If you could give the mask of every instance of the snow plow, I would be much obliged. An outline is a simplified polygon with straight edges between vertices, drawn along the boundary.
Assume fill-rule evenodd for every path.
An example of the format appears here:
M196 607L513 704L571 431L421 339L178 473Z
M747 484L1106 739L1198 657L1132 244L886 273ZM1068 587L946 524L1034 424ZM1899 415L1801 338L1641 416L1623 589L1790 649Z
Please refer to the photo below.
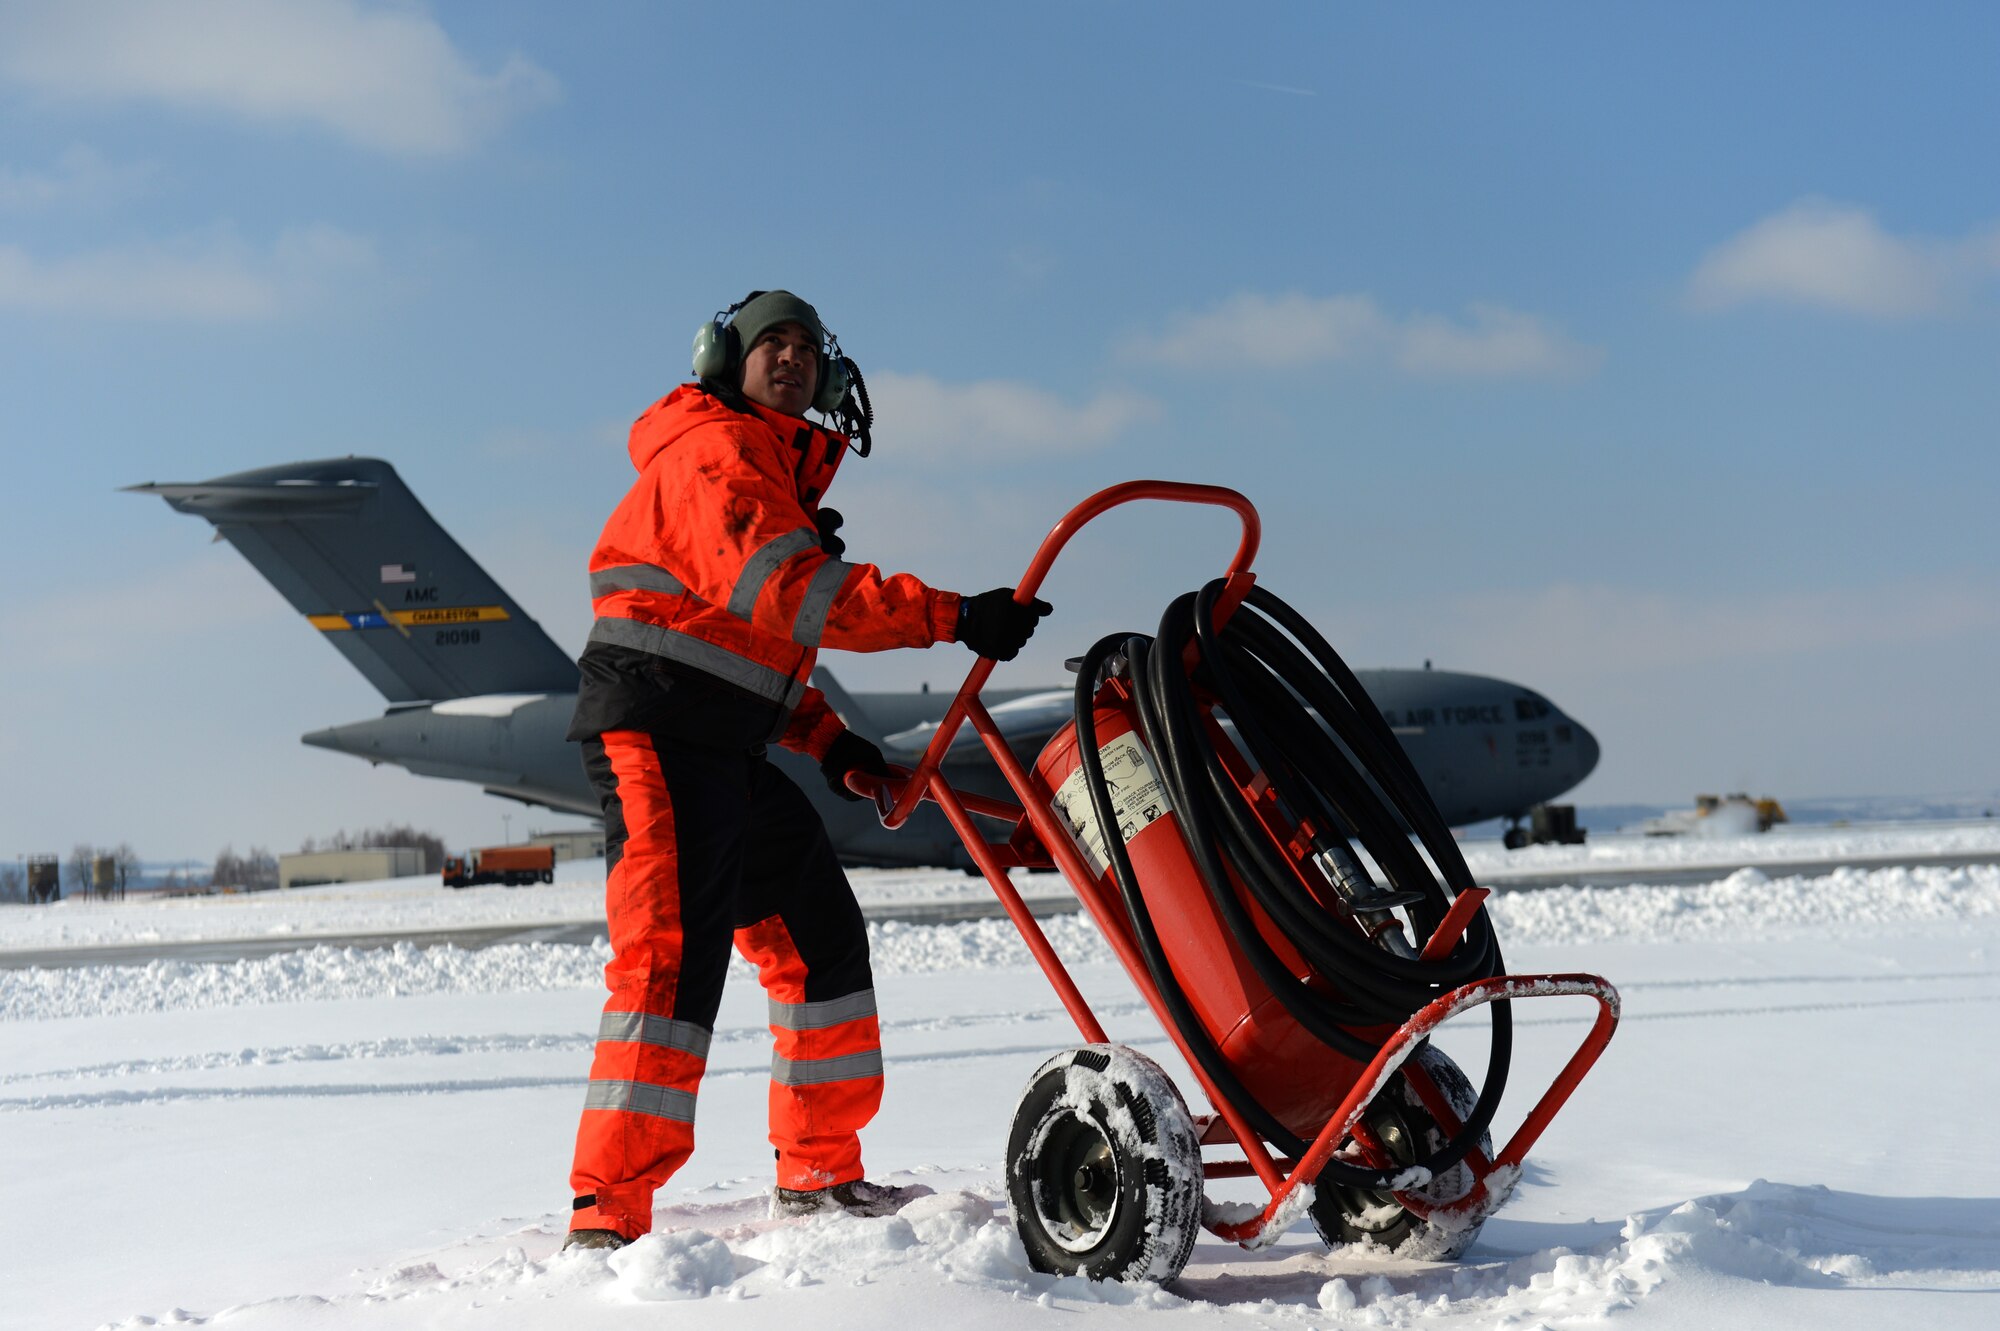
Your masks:
M895 828L926 798L941 806L1085 1040L1041 1065L1018 1102L1007 1148L1008 1194L1029 1259L1043 1271L1115 1280L1170 1281L1186 1266L1199 1228L1256 1249L1306 1218L1329 1245L1368 1241L1415 1259L1456 1258L1510 1193L1527 1153L1608 1043L1618 1019L1617 991L1594 974L1507 974L1483 899L1422 782L1358 680L1311 624L1254 580L1261 521L1246 496L1223 487L1135 480L1091 495L1050 530L1015 591L1025 604L1076 531L1113 507L1143 499L1220 506L1240 518L1243 538L1226 573L1169 604L1156 635L1113 634L1076 661L1075 715L1030 765L1010 749L979 696L995 663L976 662L914 771L848 778ZM1106 1033L1006 874L1011 867L1059 869L1185 1062L1208 1108L1196 1114L1164 1069ZM1509 1073L1515 1000L1567 996L1594 1001L1596 1015L1578 1048L1497 1151L1491 1129ZM969 723L987 747L1019 803L955 790L939 772L954 735ZM1429 1038L1444 1022L1481 1005L1491 1008L1490 1057L1478 1088ZM1252 1177L1262 1182L1268 1203L1211 1203L1207 1181ZM1012 830L993 842L975 817Z

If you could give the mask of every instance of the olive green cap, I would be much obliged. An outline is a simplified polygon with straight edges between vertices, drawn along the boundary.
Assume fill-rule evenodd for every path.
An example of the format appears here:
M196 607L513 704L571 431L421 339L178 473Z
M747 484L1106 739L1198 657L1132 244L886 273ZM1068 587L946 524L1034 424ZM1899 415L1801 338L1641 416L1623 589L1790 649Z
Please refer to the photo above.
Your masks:
M741 354L746 355L763 333L774 327L789 322L797 322L804 326L817 347L823 347L826 340L825 330L815 309L809 304L789 291L773 290L762 293L747 302L733 315L729 325L738 333Z

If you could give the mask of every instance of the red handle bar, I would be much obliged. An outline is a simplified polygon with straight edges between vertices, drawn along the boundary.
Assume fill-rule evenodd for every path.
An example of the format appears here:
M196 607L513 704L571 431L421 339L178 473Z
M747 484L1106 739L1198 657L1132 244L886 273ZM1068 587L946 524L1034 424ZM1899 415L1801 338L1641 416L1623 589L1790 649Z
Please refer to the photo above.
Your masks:
M1237 513L1244 529L1242 539L1228 572L1232 576L1248 572L1260 544L1261 522L1248 497L1226 487L1156 480L1134 480L1100 490L1073 508L1047 534L1015 590L1015 600L1023 605L1031 602L1059 553L1079 529L1108 510L1127 503L1147 499L1225 507ZM903 784L894 804L883 811L882 823L889 828L898 828L907 820L936 775L945 752L966 718L968 702L977 696L997 663L992 659L980 658L971 668L914 773Z

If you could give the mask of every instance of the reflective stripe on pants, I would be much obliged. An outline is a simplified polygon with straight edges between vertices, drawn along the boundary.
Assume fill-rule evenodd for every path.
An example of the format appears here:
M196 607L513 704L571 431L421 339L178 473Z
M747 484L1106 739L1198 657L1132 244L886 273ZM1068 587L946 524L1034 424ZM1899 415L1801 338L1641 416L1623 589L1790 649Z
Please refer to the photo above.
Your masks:
M872 988L842 987L839 976L867 977L865 928L852 938L859 956L842 956L827 945L839 937L823 927L809 931L798 918L775 915L737 933L737 949L756 966L768 996L774 1047L769 1103L771 1139L777 1150L779 1187L820 1188L861 1176L858 1132L878 1110L883 1087L879 1027ZM805 953L794 937L805 940Z
M650 1230L653 1193L692 1153L695 1106L712 1020L677 1019L684 937L675 810L659 756L645 734L612 731L587 748L587 765L605 806L607 843L618 847L607 878L607 913L613 957L605 972L610 994L600 1026L578 1131L571 1183L574 1194L596 1200L572 1213L572 1228L610 1229L633 1238Z
M768 990L777 1047L768 1113L781 1187L819 1187L861 1177L858 1131L873 1117L881 1097L881 1063L865 925L819 819L803 792L759 754L681 745L669 734L614 730L584 745L586 767L605 807L607 911L613 957L605 972L610 993L601 1022L572 1174L573 1193L585 1204L573 1213L572 1228L606 1228L633 1238L650 1230L653 1194L692 1152L695 1107L733 940Z

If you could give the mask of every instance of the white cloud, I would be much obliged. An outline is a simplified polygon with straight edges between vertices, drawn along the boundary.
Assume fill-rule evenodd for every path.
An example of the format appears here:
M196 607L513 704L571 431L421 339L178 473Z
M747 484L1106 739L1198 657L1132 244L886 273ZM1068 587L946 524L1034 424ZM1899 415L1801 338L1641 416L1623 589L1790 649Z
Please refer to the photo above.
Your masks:
M1243 292L1204 312L1176 314L1162 334L1131 339L1122 349L1126 358L1178 366L1224 369L1284 369L1348 360L1381 359L1413 375L1449 377L1559 377L1589 372L1602 360L1600 350L1574 342L1543 318L1491 304L1474 304L1462 324L1437 314L1417 313L1401 318L1386 313L1370 295L1351 293L1320 298L1294 293L1272 296Z
M0 245L0 308L92 318L209 322L250 322L270 319L324 299L375 264L371 245L364 239L323 224L288 230L266 251L255 250L227 232L209 232L164 243L147 243L54 258L39 258L16 246Z
M0 212L23 213L61 207L98 207L138 192L155 172L151 166L111 164L89 147L76 145L60 154L50 171L21 170L0 165Z
M1106 390L1081 405L1072 405L1043 390L1019 382L997 381L951 384L925 376L883 372L869 378L868 387L879 420L913 456L946 457L961 461L973 460L979 448L999 449L1009 459L1094 446L1108 441L1135 424L1158 417L1161 409L1152 400L1121 390Z
M276 123L314 123L364 147L409 154L449 153L464 148L512 114L546 104L558 93L554 76L516 54L489 72L475 67L429 15L413 7L365 5L355 0L181 0L169 5L146 0L13 0L0 11L0 78L51 96L111 100L147 100Z
M1956 240L1898 237L1883 230L1872 214L1861 208L1807 198L1755 224L1707 253L1690 279L1687 297L1697 309L1718 309L1756 301L1796 304L1878 317L1909 317L1935 313L1972 293L1983 279L2000 272L2000 228Z
M1166 332L1158 336L1133 339L1124 349L1129 358L1194 368L1291 367L1345 358L1358 353L1383 325L1384 318L1371 297L1353 295L1314 298L1296 293L1271 297L1244 292L1205 312L1173 315Z
M1487 303L1469 306L1470 326L1460 326L1438 316L1416 315L1403 322L1392 334L1397 362L1412 373L1467 377L1555 377L1588 372L1602 361L1602 351L1572 342L1541 318Z

